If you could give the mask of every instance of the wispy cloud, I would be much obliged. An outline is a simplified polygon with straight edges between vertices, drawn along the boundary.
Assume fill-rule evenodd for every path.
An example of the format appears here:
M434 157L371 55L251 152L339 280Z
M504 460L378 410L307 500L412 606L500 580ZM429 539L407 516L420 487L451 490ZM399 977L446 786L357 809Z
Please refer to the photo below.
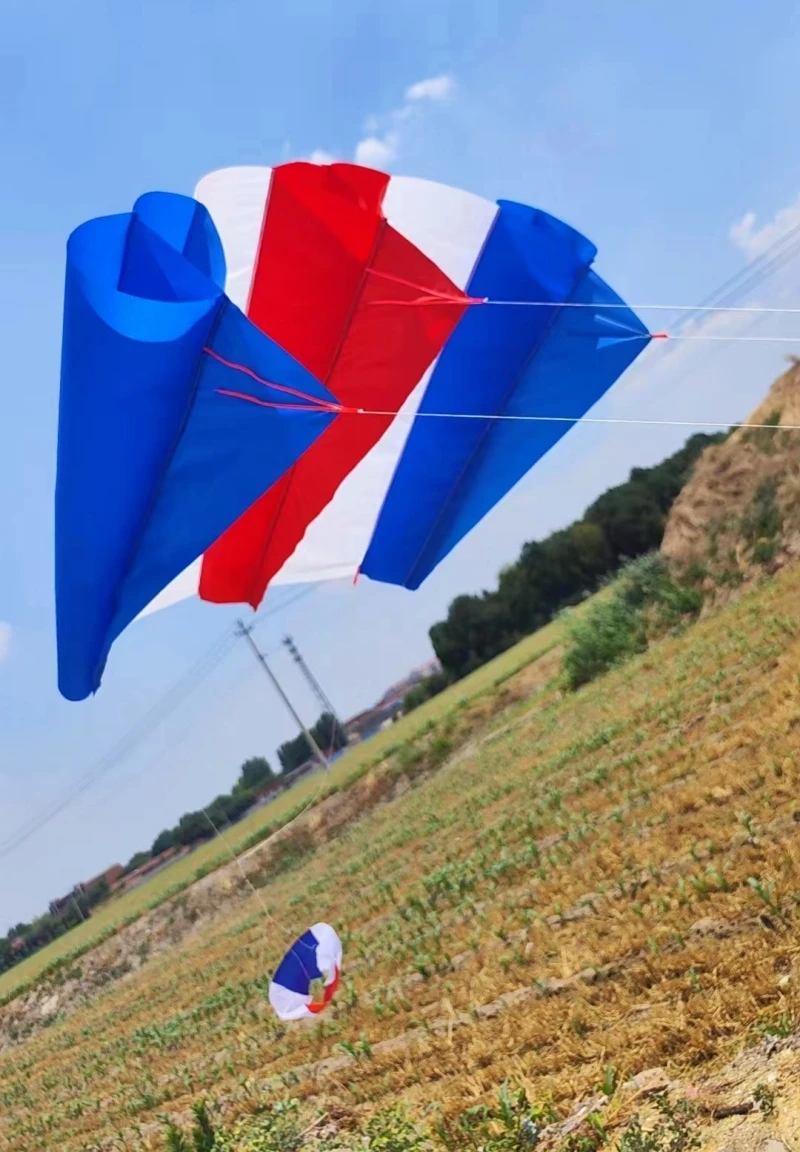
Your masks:
M12 629L10 624L0 621L0 664L6 659L10 651Z
M380 136L374 135L368 136L360 140L356 146L354 159L357 163L370 167L386 167L397 157L400 139L398 131L391 131Z
M388 168L397 158L400 151L404 126L419 112L424 104L443 103L452 98L456 91L456 81L447 73L417 81L406 88L403 103L384 116L372 114L366 118L363 129L364 135L357 143L354 150L355 162L369 167ZM333 158L325 149L315 149L308 158L313 162L323 164L332 162Z
M732 242L750 259L754 259L768 249L773 243L800 223L800 195L793 202L780 209L770 221L757 228L757 215L752 210L746 213L730 227L729 236Z
M455 82L452 76L445 74L419 81L411 85L406 89L405 98L407 102L415 102L423 100L443 101L452 96L455 90Z

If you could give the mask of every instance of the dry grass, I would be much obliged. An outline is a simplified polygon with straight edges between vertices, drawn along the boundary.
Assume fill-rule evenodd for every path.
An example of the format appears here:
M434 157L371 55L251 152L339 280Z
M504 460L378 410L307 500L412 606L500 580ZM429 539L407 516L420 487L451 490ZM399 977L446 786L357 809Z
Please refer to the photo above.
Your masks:
M339 758L324 779L317 776L301 781L283 795L238 823L226 836L237 854L246 843L269 826L287 819L292 812L315 799L322 788L345 787L372 765L380 761L392 747L415 738L432 724L437 723L463 701L471 701L504 682L529 665L558 641L563 626L556 622L529 637L362 745L356 745ZM54 961L154 906L172 889L191 880L196 872L227 861L231 854L217 839L207 843L131 891L103 905L86 921L10 970L0 974L0 999L35 978Z
M438 1103L449 1116L489 1096L508 1078L563 1103L594 1089L612 1057L623 1077L655 1064L701 1076L762 1033L792 1031L800 1011L798 795L800 742L800 571L792 570L679 637L663 641L639 659L565 700L553 685L497 720L494 735L320 847L309 861L264 889L272 918L265 920L255 905L207 928L0 1060L0 1135L12 1149L85 1149L125 1129L128 1150L161 1147L156 1121L161 1113L181 1114L202 1094L241 1109L243 1096L278 1090L362 1115L398 1097L419 1113ZM263 1002L267 975L290 935L318 919L330 920L344 935L347 979L330 1013L311 1027L280 1028ZM447 714L430 739L452 741L458 736L458 709Z
M800 366L795 360L789 370L777 379L747 422L760 427L736 429L725 442L705 450L669 513L661 551L682 567L699 566L706 571L705 589L708 607L733 597L740 586L796 561L800 553L800 442L795 431L781 426L800 423Z

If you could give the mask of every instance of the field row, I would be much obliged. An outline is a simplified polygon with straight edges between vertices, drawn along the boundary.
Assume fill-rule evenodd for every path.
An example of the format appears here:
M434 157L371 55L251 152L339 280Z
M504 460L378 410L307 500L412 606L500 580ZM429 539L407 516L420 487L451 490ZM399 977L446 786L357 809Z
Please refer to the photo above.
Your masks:
M800 576L790 573L569 698L552 683L496 721L498 731L326 842L310 857L263 888L267 917L255 902L204 930L0 1060L0 1132L10 1149L95 1148L122 1130L130 1149L160 1147L160 1115L184 1116L201 1095L236 1109L244 1096L290 1093L315 1108L339 1109L362 1119L390 1100L402 1099L420 1117L438 1105L446 1122L495 1093L506 1078L562 1105L598 1086L612 1057L623 1076L657 1064L702 1066L728 1058L748 1037L791 1031L800 1008L798 789L800 782L800 644L794 619ZM332 1009L310 1027L281 1027L264 1002L269 972L289 938L319 918L335 924L345 941L346 978ZM430 739L458 744L463 709L442 716Z

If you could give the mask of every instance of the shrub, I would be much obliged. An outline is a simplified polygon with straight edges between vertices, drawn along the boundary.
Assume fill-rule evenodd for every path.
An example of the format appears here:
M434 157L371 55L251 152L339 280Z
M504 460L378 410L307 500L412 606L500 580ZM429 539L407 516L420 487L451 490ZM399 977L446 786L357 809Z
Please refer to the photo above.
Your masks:
M646 649L647 641L644 623L639 613L627 607L621 598L615 596L611 601L595 604L583 620L571 622L568 632L568 644L563 663L564 677L568 688L574 690L591 681L625 659Z
M741 522L741 531L744 539L750 547L753 560L757 563L766 566L772 563L778 551L783 524L783 518L777 502L777 484L775 478L767 478L759 485Z
M316 846L313 834L306 825L298 824L292 827L275 841L272 854L253 881L256 887L262 887L279 875L299 866L314 851Z
M445 690L452 682L452 678L443 672L439 672L431 675L422 680L406 693L403 700L403 713L407 714Z
M436 1126L436 1132L441 1143L448 1152L465 1152L469 1149L475 1152L527 1152L536 1146L543 1128L557 1120L557 1114L549 1101L538 1105L530 1103L524 1090L509 1091L508 1086L503 1086L497 1105L478 1105L468 1109L458 1117L447 1121L441 1120Z
M626 606L632 609L655 608L658 623L668 625L687 615L695 614L702 606L703 598L699 585L704 573L695 567L689 570L680 581L674 579L667 560L661 553L653 553L630 562L624 570L618 586L618 594Z
M431 1147L429 1140L421 1134L399 1104L379 1113L368 1122L366 1132L370 1152L427 1152Z
M690 1152L700 1146L700 1141L696 1126L696 1110L687 1100L680 1100L673 1104L663 1095L655 1100L660 1118L655 1128L645 1132L638 1115L634 1116L623 1133L619 1143L620 1152Z
M242 1119L229 1128L222 1129L213 1124L204 1103L193 1106L195 1117L191 1132L188 1136L172 1124L168 1125L166 1131L166 1152L294 1152L302 1146L303 1140L299 1125L298 1102L294 1100L273 1104L256 1114Z
M563 667L564 681L567 688L573 690L591 681L611 668L647 648L649 632L663 631L698 613L702 606L703 596L695 578L688 582L678 582L673 578L667 561L661 554L655 553L628 563L609 598L594 604L584 617L569 623Z

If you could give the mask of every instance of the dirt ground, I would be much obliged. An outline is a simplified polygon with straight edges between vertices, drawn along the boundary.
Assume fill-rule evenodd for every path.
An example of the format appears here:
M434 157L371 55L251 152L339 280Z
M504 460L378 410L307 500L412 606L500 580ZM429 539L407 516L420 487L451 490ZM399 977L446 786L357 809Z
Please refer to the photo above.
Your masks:
M496 698L453 710L419 742L308 814L308 820L245 861L268 907L264 916L231 867L183 895L198 918L171 910L180 940L145 956L137 969L68 1006L0 1057L0 1136L11 1149L106 1149L124 1137L129 1152L163 1147L163 1115L184 1121L201 1096L232 1117L257 1101L290 1094L312 1115L323 1112L349 1133L390 1102L401 1102L422 1123L454 1124L473 1107L495 1101L504 1081L552 1104L561 1118L539 1137L559 1152L585 1152L587 1113L596 1113L610 1140L619 1139L635 1111L654 1122L653 1084L661 1078L696 1108L702 1147L740 1152L776 1139L793 1152L798 1136L797 1024L800 1017L800 655L800 570L791 569L571 696L553 682L559 659L495 686ZM265 983L292 926L320 919L336 925L345 944L346 978L328 1013L308 1027L280 1027L265 1004ZM689 1152L663 1143L638 1152Z

